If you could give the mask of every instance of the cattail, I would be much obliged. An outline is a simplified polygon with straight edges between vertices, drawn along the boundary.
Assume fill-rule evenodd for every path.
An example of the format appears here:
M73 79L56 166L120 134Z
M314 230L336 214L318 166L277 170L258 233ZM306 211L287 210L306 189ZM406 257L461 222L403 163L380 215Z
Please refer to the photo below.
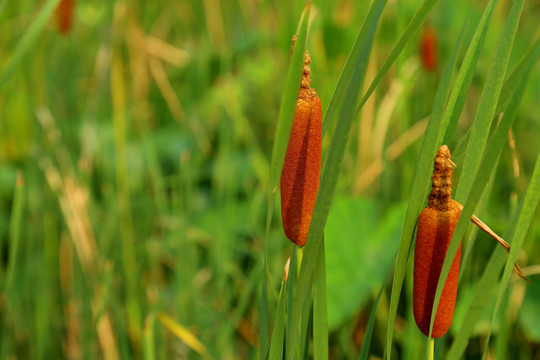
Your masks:
M429 26L426 26L423 31L421 37L421 41L420 48L422 65L425 70L430 72L435 71L438 63L438 54L437 35L433 27Z
M67 34L71 27L72 23L75 4L75 0L61 0L57 7L56 11L58 26L58 31L63 34Z
M293 121L281 177L281 206L282 220L286 236L297 245L304 246L305 244L318 191L321 161L322 123L322 110L321 103L314 89L310 88L310 69L309 64L311 60L306 50L304 57L304 68Z
M415 320L420 330L428 337L430 322L436 289L443 264L451 238L461 212L461 205L452 199L452 188L453 163L450 159L450 152L447 146L443 145L439 149L434 162L434 170L432 178L432 189L428 199L428 206L421 212L418 222L415 248L414 265L413 303ZM437 310L433 326L432 337L437 338L443 336L448 330L452 322L457 292L459 272L461 248L460 244L446 280Z

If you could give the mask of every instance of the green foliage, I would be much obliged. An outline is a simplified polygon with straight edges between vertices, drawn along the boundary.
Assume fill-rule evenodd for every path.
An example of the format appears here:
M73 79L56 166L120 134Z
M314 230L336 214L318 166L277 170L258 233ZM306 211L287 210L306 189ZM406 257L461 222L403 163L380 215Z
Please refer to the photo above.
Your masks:
M145 2L140 0L107 2L75 1L72 26L67 34L58 33L58 1L2 1L0 10L0 184L0 358L207 359L366 359L370 358L417 359L425 355L428 342L417 329L412 314L412 250L416 220L426 200L437 146L447 143L455 161L455 198L465 206L449 251L454 253L461 239L464 245L456 317L448 334L435 342L435 358L501 358L530 359L538 357L538 265L540 261L538 221L540 115L538 111L540 40L538 7L523 0L481 2L434 0L354 2L216 1ZM310 51L312 85L317 91L325 112L321 183L307 244L303 250L291 245L281 229L278 184L296 102L304 48ZM438 35L438 66L433 73L421 67L419 46L422 30L429 23ZM512 245L509 255L488 236L471 228L468 219L473 212ZM516 260L530 279L530 285L511 274ZM282 279L287 258L292 259L287 280ZM295 32L298 36L292 57L289 42Z

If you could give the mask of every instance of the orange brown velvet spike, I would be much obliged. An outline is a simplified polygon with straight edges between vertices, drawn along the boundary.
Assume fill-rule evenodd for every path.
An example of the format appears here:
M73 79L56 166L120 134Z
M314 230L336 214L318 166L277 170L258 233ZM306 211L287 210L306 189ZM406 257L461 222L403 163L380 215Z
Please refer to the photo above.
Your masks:
M280 182L281 192L281 211L284 230L287 237L298 246L304 246L306 241L319 186L321 159L322 125L322 110L321 103L314 89L310 88L310 69L309 64L311 60L306 50L304 57L304 64L303 73L290 135Z
M58 31L62 34L66 34L70 31L72 24L74 12L75 4L75 0L61 0L57 6L56 13L57 19Z
M447 146L443 145L439 149L434 162L434 170L432 178L432 189L428 199L428 205L420 214L417 227L414 262L413 299L413 307L415 320L421 332L428 336L431 316L436 289L443 264L454 229L461 213L461 205L452 199L452 178L454 165L450 159L450 152ZM447 332L452 322L457 292L459 272L461 248L460 244L444 286L435 317L432 334L432 338L439 338Z
M421 36L420 50L421 56L421 60L423 68L427 71L431 72L436 70L438 62L438 52L437 35L433 27L428 25L424 29Z

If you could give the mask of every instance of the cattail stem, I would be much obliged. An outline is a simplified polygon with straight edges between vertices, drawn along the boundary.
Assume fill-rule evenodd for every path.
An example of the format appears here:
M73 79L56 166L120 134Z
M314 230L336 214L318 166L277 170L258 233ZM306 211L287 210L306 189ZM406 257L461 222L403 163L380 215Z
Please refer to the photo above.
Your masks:
M435 339L434 338L430 338L428 346L428 360L433 360L434 358L434 343Z

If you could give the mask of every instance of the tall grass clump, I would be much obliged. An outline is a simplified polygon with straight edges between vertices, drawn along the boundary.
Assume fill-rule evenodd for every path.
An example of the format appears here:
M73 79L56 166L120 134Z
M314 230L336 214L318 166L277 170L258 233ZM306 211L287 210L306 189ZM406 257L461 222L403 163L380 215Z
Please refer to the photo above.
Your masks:
M537 320L539 293L538 205L540 189L538 94L540 90L540 14L535 4L521 0L456 1L444 0L322 2L185 0L179 2L59 0L0 0L0 229L0 359L44 359L457 359L498 358L533 359L539 356L540 329ZM442 174L433 162L441 148L452 154ZM444 200L437 206L429 193L444 188ZM462 215L449 219L447 206L450 199ZM435 209L426 221L421 214L424 208ZM452 263L460 250L459 272ZM438 267L429 259L435 253Z

